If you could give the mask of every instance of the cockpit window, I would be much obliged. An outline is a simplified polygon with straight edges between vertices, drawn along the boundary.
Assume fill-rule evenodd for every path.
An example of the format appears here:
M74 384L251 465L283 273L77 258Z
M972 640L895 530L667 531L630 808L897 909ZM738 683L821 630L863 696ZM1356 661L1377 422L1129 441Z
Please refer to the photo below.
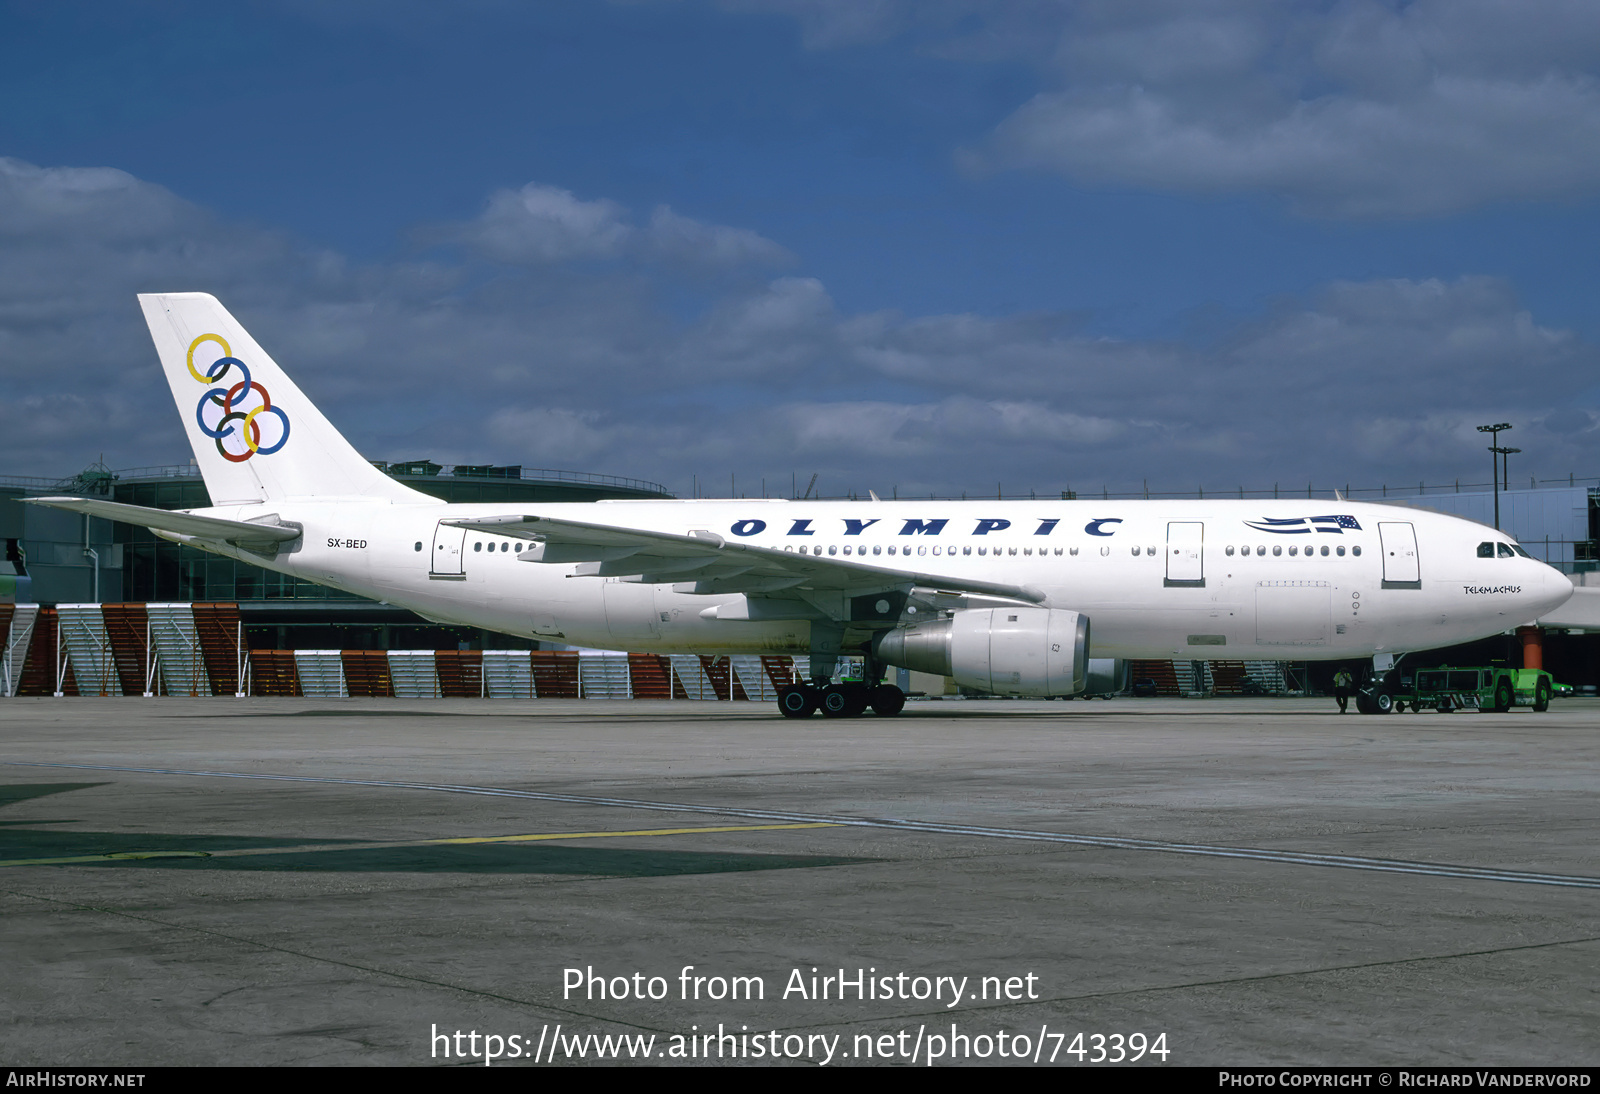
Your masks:
M1491 542L1481 542L1477 548L1477 557L1482 558L1494 558L1494 544Z
M1497 544L1498 556L1502 558L1508 558L1515 557L1514 553L1508 545L1504 543Z
M1512 549L1518 556L1531 559L1533 557L1523 548L1517 544L1512 544Z

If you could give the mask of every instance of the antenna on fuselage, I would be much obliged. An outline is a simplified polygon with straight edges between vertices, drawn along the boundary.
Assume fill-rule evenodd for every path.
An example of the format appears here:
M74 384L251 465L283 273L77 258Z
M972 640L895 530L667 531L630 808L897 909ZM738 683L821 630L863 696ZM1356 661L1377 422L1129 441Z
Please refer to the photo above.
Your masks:
M813 474L806 490L802 496L802 500L809 498L819 476L819 472Z

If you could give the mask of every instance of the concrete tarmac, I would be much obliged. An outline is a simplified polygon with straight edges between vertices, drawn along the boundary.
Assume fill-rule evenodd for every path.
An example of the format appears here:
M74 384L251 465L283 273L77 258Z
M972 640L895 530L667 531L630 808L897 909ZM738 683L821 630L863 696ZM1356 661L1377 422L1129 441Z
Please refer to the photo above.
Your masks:
M1600 705L1558 700L1549 713L1337 716L1331 700L912 701L901 718L783 721L770 703L165 699L12 699L0 702L0 896L7 968L0 1004L0 1061L26 1065L464 1064L593 1063L603 1053L640 1063L1092 1063L1247 1065L1600 1064Z

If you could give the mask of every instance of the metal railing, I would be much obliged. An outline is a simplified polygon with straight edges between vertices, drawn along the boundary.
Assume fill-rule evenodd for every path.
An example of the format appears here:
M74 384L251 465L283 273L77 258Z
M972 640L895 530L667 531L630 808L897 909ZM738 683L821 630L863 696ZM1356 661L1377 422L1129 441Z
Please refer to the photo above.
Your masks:
M997 483L995 491L965 491L955 494L909 492L901 496L896 487L879 496L884 500L1069 500L1266 499L1378 500L1466 493L1490 493L1495 484L1455 481L1447 483L1387 484L1359 487L1348 485L1322 486L1275 483L1270 487L1227 486L1211 488L1202 484L1190 489L1172 490L1151 489L1147 483L1136 489L1110 490L1108 485L1089 489L1067 487L1059 490L1006 492L1002 483ZM1565 486L1589 486L1592 493L1600 492L1600 476L1569 476L1565 478L1537 479L1530 476L1528 487L1521 487L1519 478L1500 486L1502 493ZM813 493L810 500L866 500L866 491L850 490L839 494ZM702 493L707 498L720 496Z
M533 481L575 483L612 486L643 492L648 492L671 496L663 485L652 481L604 474L540 468L521 468L520 476L513 478L496 475L457 474L457 468L476 465L441 465L441 470L435 475L403 474L390 467L384 470L398 480L447 477L482 482L513 481Z
M380 461L375 462L395 479L448 477L486 482L503 481L540 481L610 486L671 496L662 484L647 480L603 474L556 469L522 467L518 477L508 479L501 476L457 474L457 468L476 465L441 465L437 475L414 475L402 474ZM166 479L192 479L201 477L201 468L192 464L176 464L117 469L113 472L112 481ZM0 476L0 485L18 486L27 489L52 490L61 489L75 481L77 477Z

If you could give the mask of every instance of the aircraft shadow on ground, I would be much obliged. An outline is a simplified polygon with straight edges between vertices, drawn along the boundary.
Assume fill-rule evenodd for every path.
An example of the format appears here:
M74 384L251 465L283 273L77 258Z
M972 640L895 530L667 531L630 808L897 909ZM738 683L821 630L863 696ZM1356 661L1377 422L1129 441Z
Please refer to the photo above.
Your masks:
M311 844L328 845L333 849L214 857L159 857L60 864L57 868L218 870L260 872L545 874L644 877L810 868L874 862L879 859L857 857L592 846L551 843L486 844L336 848L339 843L366 844L366 840L246 837L164 833L130 833L29 829L15 826L39 821L5 821L0 829L0 861L23 861L97 855L173 852L214 852ZM56 793L99 786L104 783L0 785L0 807Z

